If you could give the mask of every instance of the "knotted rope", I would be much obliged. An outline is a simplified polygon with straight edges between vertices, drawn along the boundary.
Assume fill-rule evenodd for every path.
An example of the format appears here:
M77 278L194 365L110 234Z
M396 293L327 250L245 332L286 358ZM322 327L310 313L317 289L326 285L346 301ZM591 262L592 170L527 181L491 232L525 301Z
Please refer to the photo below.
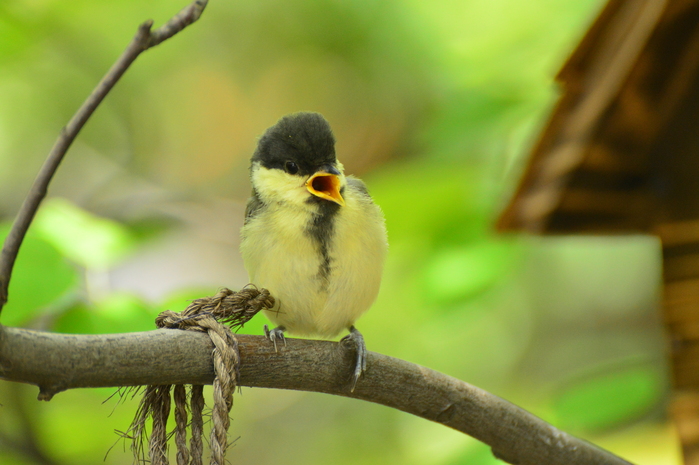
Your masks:
M214 296L195 300L181 313L166 310L157 316L156 325L160 328L168 328L206 332L215 346L212 355L215 374L213 385L214 405L212 411L212 427L210 439L210 465L224 465L227 446L227 431L230 424L229 414L237 381L240 360L237 341L230 328L240 327L261 310L274 307L274 299L267 290L248 286L237 292L225 288ZM129 430L135 462L145 462L144 450L145 428L148 417L152 418L152 430L148 445L151 465L167 465L167 439L174 434L177 451L177 465L201 465L203 453L202 435L203 431L203 386L194 385L189 388L191 423L188 423L187 393L184 385L158 385L147 386L133 422ZM166 428L171 404L170 393L172 389L175 405L175 430L168 435ZM187 447L187 428L191 424L191 439Z

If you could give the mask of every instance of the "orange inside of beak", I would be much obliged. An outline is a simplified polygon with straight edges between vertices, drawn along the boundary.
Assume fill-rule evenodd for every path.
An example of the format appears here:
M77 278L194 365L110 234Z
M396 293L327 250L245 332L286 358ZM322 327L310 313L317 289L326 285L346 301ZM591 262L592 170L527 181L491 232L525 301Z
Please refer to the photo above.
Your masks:
M306 183L306 186L309 192L314 195L321 198L332 201L340 205L344 206L345 204L344 200L340 193L341 182L338 176L327 173L322 172L312 175Z

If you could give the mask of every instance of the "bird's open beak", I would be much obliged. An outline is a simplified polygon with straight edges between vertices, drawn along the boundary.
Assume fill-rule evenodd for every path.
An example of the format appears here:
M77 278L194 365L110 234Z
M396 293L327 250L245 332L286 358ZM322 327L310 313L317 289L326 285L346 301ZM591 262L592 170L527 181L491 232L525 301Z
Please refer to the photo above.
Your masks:
M340 178L336 175L324 172L317 172L309 178L306 183L306 187L311 194L324 199L332 201L344 207L345 202L340 192L341 184Z

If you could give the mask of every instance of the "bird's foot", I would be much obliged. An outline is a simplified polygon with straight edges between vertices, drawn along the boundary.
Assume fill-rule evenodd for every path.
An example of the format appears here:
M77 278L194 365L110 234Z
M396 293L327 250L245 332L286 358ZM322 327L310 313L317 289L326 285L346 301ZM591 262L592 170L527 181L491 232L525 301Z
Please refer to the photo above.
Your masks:
M353 392L359 379L364 373L366 370L367 351L364 339L361 333L353 326L351 326L349 335L344 337L340 342L353 345L355 350L356 356L355 366L351 383L351 392Z
M271 341L274 346L275 352L278 352L277 345L277 341L280 341L284 343L284 346L286 346L286 339L284 335L285 330L284 326L279 326L269 331L268 325L264 324L264 329L265 337Z

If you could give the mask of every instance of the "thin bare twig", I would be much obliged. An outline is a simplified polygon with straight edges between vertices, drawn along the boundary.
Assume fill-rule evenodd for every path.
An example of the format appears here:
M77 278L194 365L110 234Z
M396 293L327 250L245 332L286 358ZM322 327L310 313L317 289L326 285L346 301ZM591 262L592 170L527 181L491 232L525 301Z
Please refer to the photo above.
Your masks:
M43 199L46 195L49 184L65 154L79 132L101 102L139 55L146 50L159 44L177 33L198 19L206 6L208 0L195 0L158 29L151 31L153 21L149 20L140 25L134 38L119 58L102 79L68 123L61 131L55 143L24 201L0 252L0 313L8 298L8 289L14 264L27 231Z
M313 391L356 398L389 406L445 425L470 435L491 446L498 457L510 463L524 465L630 465L626 461L556 428L517 406L465 382L411 363L369 351L367 371L353 393L349 386L354 360L353 351L338 343L292 339L278 353L263 336L238 335L241 362L239 384L245 386ZM0 378L40 385L40 399L47 400L56 393L69 388L157 384L211 384L214 378L211 339L201 332L164 329L140 333L97 335L72 335L48 333L0 326Z

